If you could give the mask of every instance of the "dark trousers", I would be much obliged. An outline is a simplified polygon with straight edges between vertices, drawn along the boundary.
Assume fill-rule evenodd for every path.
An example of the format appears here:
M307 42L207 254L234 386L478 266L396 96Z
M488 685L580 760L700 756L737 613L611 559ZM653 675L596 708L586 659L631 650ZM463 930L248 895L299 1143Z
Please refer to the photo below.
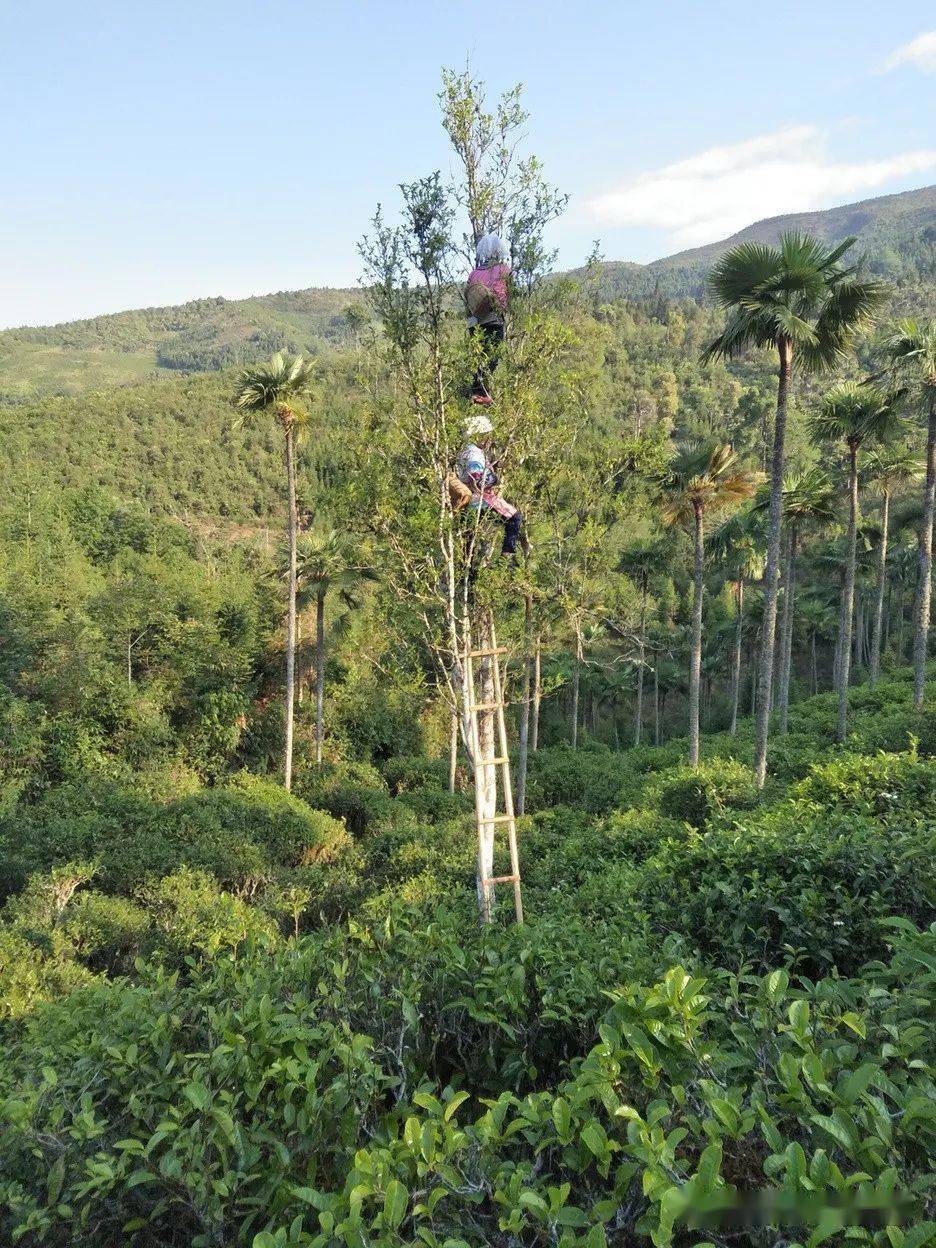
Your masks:
M481 346L482 352L482 360L475 374L471 390L472 396L488 396L487 383L499 360L500 348L505 338L505 327L502 322L469 325L469 333L473 335L479 332L482 336Z
M523 516L518 510L511 518L503 521L505 530L502 553L506 555L515 554L518 540L520 536Z
M522 527L523 519L522 514L518 511L508 519L502 517L492 510L488 510L483 514L490 516L504 527L504 535L501 555L512 555L516 553L518 542L522 542ZM475 521L471 521L472 526L466 535L466 551L467 556L470 562L473 555L475 534L474 525Z

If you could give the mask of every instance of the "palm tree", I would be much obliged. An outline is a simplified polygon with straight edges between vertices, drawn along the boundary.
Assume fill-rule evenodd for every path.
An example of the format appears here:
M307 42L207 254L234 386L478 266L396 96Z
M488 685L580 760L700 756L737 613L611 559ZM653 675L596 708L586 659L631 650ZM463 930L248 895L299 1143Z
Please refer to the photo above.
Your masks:
M736 735L739 711L742 655L745 627L745 592L748 585L763 576L763 515L758 509L749 508L733 516L722 524L712 536L709 545L726 564L735 600L735 615L730 688L731 706L730 735Z
M730 444L702 444L689 445L678 452L660 486L664 524L692 526L694 547L693 608L691 640L689 695L689 764L697 767L699 759L699 701L701 665L704 547L704 528L706 515L738 504L753 495L756 487L756 475L738 465L737 456Z
M914 619L913 654L914 679L913 684L913 706L920 711L923 701L931 604L932 582L934 505L936 501L936 321L921 324L908 318L897 323L886 343L886 351L895 369L909 381L914 395L918 396L927 412L927 435L922 513L918 541L918 569Z
M626 574L637 586L640 597L637 668L636 700L633 745L640 745L641 741L643 718L644 682L646 663L647 621L647 604L650 580L664 565L666 554L663 544L658 541L645 541L636 544L623 553L618 570Z
M832 388L826 395L811 421L814 434L820 440L844 440L848 453L848 493L849 501L845 559L845 575L842 603L842 633L837 677L839 701L836 735L837 743L844 743L847 733L848 698L857 557L857 534L860 517L858 462L859 449L868 441L882 441L894 433L897 426L897 405L899 396L884 394L873 386L844 382Z
M793 232L782 235L778 247L750 242L729 249L714 266L709 281L717 301L728 312L725 328L706 350L703 359L736 355L751 347L775 347L780 359L771 471L762 639L755 735L755 772L758 786L765 782L778 593L786 426L789 391L794 364L807 373L830 368L846 351L856 330L867 321L886 296L884 285L860 278L854 267L843 267L839 262L855 241L852 237L831 248L811 236Z
M783 495L783 509L787 524L787 541L786 566L783 578L784 591L780 635L780 667L778 687L778 727L781 735L786 735L788 729L789 695L792 670L792 645L795 607L796 562L801 525L808 522L829 523L835 518L835 493L831 483L822 469L811 467L793 476L785 483Z
M332 527L315 526L300 535L297 553L297 579L304 590L313 595L316 605L316 764L322 763L324 732L325 623L326 598L330 591L337 591L347 606L354 609L359 603L353 591L361 581L377 579L374 570L355 563L349 538Z
M250 366L241 373L234 396L234 403L244 414L272 411L279 422L284 438L287 479L289 563L286 655L285 708L284 786L291 790L295 683L296 620L296 553L298 522L296 498L296 444L298 432L308 423L308 414L301 401L311 388L313 377L313 365L301 357L290 360L281 353L276 353L268 363Z
M879 676L882 644L885 591L887 579L887 563L890 521L890 504L892 491L895 485L920 475L922 467L920 457L902 445L876 447L868 457L867 478L879 486L881 491L881 529L878 551L874 609L869 670L869 684L873 689Z

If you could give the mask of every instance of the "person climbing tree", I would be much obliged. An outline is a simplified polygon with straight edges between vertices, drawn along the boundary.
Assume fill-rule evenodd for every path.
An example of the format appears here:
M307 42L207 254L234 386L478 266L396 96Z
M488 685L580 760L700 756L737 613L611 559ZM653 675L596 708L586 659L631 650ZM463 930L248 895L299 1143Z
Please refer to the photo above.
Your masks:
M492 374L497 365L501 346L505 338L505 316L508 300L508 282L510 270L506 245L497 234L487 233L478 241L476 249L476 266L469 276L465 293L465 300L469 315L468 322L469 334L481 336L481 358L471 387L471 398L474 403L488 405L493 402L488 386Z
M501 497L497 489L498 479L494 464L488 455L494 426L485 414L469 418L465 428L466 444L457 457L456 473L459 480L473 492L469 507L491 512L504 523L505 529L502 554L515 555L518 539L526 550L525 536L522 531L522 515L517 508Z

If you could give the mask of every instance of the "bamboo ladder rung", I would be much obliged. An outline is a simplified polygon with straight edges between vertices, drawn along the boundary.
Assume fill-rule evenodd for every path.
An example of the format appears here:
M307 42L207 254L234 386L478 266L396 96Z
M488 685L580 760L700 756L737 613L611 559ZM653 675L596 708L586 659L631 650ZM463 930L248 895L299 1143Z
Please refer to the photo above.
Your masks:
M481 711L485 711L498 709L504 706L503 702L487 702L483 703L479 703L469 706L469 712L474 713Z
M508 647L495 647L470 651L469 657L473 658L480 657L488 657L508 653Z
M486 885L494 885L504 883L510 883L519 882L520 878L519 874L511 874L487 878L482 882Z
M511 812L497 815L484 817L479 818L477 822L483 825L506 823L511 823L515 821L515 816Z

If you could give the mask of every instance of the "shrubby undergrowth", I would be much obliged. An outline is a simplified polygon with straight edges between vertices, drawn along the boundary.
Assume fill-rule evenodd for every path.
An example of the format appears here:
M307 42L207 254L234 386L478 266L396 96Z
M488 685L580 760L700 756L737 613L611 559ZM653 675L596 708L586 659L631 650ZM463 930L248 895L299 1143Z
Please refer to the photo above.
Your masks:
M617 753L602 749L540 751L531 767L530 813L521 826L527 925L476 929L471 803L445 791L444 765L415 757L335 765L304 779L297 797L248 774L168 800L118 779L60 784L5 811L0 829L0 1016L5 1046L0 1065L0 1223L7 1241L33 1245L424 1245L777 1244L862 1241L902 1248L934 1242L936 919L936 774L932 710L911 719L902 681L855 693L854 741L846 751L832 745L834 707L826 696L796 706L763 795L751 783L746 735L706 738L699 770L685 769L679 743ZM743 1228L728 1205L759 1191L765 1229Z

